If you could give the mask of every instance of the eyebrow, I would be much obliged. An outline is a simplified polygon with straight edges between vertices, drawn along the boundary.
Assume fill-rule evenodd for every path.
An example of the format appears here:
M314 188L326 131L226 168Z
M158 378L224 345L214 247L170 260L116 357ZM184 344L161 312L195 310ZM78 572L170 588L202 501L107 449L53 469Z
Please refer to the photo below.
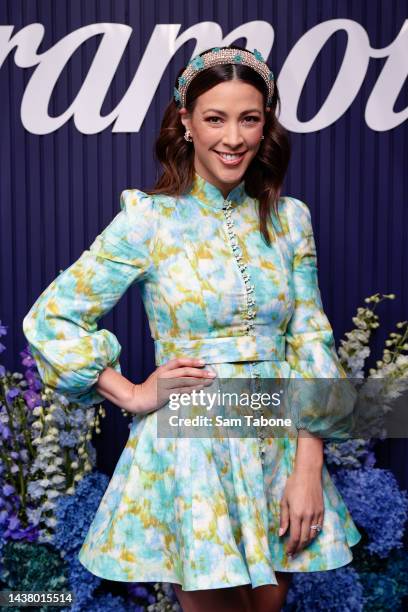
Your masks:
M218 109L209 108L211 109L207 109L202 113L211 112L215 112L225 116L227 113ZM261 110L260 112L259 109L255 108L247 110L241 112L240 115L249 114L247 113L256 112L260 114L261 114Z

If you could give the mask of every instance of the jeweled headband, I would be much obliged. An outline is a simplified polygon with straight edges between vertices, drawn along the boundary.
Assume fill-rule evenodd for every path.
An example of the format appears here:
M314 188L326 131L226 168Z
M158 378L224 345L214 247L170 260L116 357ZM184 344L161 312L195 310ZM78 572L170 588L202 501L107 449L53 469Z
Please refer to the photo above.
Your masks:
M212 50L202 55L197 55L190 61L182 74L178 79L178 88L174 87L174 98L179 108L185 108L186 102L186 92L191 82L198 73L207 68L215 65L224 64L240 64L248 66L252 68L260 74L264 80L268 90L267 108L271 106L274 87L274 77L273 73L265 62L260 52L255 48L253 52L246 50L240 50L232 48L221 49L215 46Z

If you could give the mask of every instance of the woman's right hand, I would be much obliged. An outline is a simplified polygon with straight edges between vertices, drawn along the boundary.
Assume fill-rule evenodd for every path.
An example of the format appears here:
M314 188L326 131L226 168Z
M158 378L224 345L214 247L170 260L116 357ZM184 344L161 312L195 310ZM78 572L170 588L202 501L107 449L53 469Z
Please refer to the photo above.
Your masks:
M129 404L125 409L136 414L146 414L154 411L162 407L168 402L170 394L177 393L189 393L195 390L199 390L206 386L210 385L216 376L216 373L203 369L204 363L198 359L192 358L175 358L156 368L152 373L143 383L134 385L133 396Z

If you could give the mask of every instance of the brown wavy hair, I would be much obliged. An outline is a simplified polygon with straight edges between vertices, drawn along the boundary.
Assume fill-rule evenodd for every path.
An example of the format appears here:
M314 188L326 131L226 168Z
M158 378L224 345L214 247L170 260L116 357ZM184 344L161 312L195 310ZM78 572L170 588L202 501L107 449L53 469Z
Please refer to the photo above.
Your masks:
M291 152L289 137L286 130L279 122L276 115L276 109L281 107L278 89L275 84L270 112L265 112L264 138L261 142L258 152L249 165L244 176L245 190L249 196L258 199L260 224L259 229L269 247L271 243L267 225L267 218L273 212L279 219L278 203ZM160 132L154 147L155 156L164 169L153 189L145 192L150 195L163 194L171 196L183 195L190 190L194 176L194 147L184 139L185 129L180 119L179 108L173 98L164 111ZM192 113L199 96L219 83L235 79L251 84L263 94L265 107L268 93L264 80L255 70L242 64L223 64L210 67L197 73L188 88L186 98L186 107L188 112ZM178 80L185 68L181 68L176 78L175 87L178 87ZM232 48L245 51L245 48L235 45L220 48ZM207 53L208 49L199 54Z

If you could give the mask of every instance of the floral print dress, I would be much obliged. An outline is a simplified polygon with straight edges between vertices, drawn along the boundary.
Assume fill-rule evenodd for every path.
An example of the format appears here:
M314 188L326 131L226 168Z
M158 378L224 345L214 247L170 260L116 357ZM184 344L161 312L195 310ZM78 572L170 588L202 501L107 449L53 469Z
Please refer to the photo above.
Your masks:
M306 203L289 196L279 198L280 226L276 226L271 248L264 241L259 231L257 201L246 194L244 180L224 198L220 190L196 173L189 192L180 197L150 196L136 188L122 192L119 213L83 254L47 287L24 318L23 328L44 383L82 405L104 401L94 388L101 371L109 365L120 372L118 339L108 330L97 328L97 320L111 310L131 284L138 282L154 341L157 367L175 356L201 357L222 379L245 378L254 382L264 378L346 378L336 353L331 326L323 310L317 277L317 260L310 213ZM187 591L250 584L254 587L277 583L275 571L299 572L328 570L346 565L353 559L351 548L362 538L324 464L322 475L325 514L321 533L292 559L285 554L290 529L279 538L279 503L294 463L297 437L162 438L157 435L157 411L133 417L129 437L77 558L91 573L110 580L175 582Z

